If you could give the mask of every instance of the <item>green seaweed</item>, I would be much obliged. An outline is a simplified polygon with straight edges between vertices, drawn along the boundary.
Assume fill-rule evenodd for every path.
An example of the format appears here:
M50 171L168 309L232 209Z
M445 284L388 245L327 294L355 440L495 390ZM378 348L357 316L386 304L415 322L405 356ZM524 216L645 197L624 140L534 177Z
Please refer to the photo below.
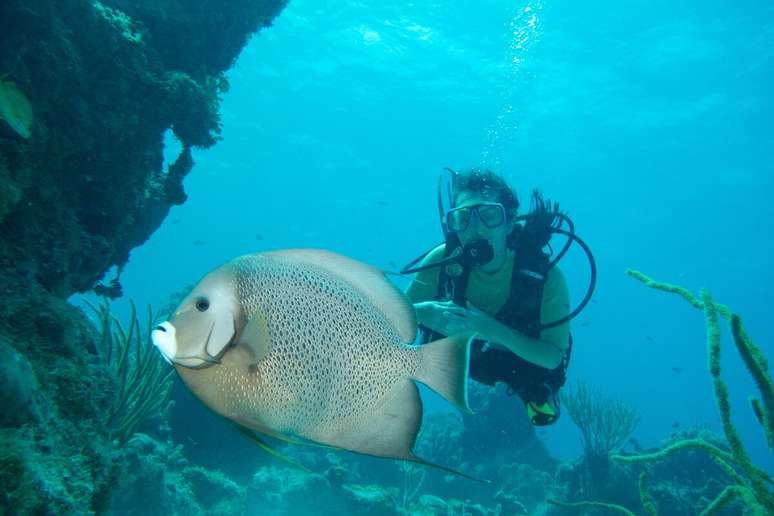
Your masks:
M173 370L167 370L160 356L156 353L150 340L151 330L156 319L149 306L147 327L142 333L135 306L132 301L129 328L125 330L118 319L110 313L107 300L98 306L87 302L96 315L100 331L99 344L99 352L106 365L113 371L118 387L115 399L106 418L106 423L111 439L124 444L134 433L136 428L145 418L161 409L168 399L172 383Z
M654 499L648 490L648 481L647 472L643 471L640 475L639 480L639 493L645 513L649 516L657 516L657 507Z

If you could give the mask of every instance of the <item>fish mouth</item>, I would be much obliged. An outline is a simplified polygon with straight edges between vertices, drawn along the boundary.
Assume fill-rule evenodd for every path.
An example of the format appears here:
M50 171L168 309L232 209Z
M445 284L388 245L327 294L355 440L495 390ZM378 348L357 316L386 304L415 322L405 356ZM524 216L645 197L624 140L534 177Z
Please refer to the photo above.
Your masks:
M151 333L151 338L153 343L159 350L162 356L169 364L173 365L173 359L177 351L176 330L174 326L167 321L166 321L155 327Z
M175 326L167 320L153 329L151 333L151 338L153 343L159 350L166 362L172 365L177 365L192 369L198 369L220 363L220 360L209 356L200 356L196 355L190 356L177 356L178 348ZM208 342L212 332L211 329L207 340Z

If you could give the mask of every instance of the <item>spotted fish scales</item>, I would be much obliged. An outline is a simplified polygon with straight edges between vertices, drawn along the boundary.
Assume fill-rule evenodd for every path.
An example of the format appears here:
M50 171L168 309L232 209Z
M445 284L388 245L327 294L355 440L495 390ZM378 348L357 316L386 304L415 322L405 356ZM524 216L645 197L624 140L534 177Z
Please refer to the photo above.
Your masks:
M210 408L246 427L269 435L301 438L362 453L420 461L412 451L421 422L422 408L415 381L426 383L463 410L467 410L465 383L467 372L467 336L458 336L419 347L413 345L417 325L411 305L376 269L337 254L315 250L292 250L248 255L236 259L208 275L181 304L174 316L154 333L154 340L167 359L174 363L185 382Z

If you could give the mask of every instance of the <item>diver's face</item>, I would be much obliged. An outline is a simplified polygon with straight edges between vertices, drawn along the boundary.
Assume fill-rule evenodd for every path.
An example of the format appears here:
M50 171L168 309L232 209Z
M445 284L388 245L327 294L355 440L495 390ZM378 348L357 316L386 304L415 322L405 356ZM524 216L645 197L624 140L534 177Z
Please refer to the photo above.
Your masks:
M507 255L507 236L513 230L514 222L506 219L503 223L494 227L488 227L481 219L478 213L474 210L466 227L458 232L458 236L463 246L479 240L486 240L493 247L494 257L490 262L481 266L484 271L491 272L498 270L503 264ZM474 193L462 192L456 198L455 208L472 207L477 205L498 202L493 198Z

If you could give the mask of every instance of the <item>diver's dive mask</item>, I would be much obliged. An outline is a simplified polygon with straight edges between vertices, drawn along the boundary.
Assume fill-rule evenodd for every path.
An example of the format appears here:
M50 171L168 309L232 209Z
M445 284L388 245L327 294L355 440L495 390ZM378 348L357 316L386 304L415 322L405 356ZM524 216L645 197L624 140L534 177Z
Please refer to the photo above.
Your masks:
M446 212L446 226L451 231L458 232L467 230L474 213L486 228L492 229L500 226L504 224L506 220L506 214L504 206L500 203L495 202L491 202L453 208Z
M455 208L453 194L457 172L446 166L439 177L437 192L438 211L446 244L457 242L457 248L448 256L438 262L422 266L415 266L433 250L428 250L400 270L401 274L411 274L434 268L455 264L466 267L486 264L494 258L494 250L490 243L484 239L471 242L464 246L459 245L459 240L456 233L467 228L474 213L487 228L494 228L504 223L506 219L504 206L499 203L484 203L472 206Z

